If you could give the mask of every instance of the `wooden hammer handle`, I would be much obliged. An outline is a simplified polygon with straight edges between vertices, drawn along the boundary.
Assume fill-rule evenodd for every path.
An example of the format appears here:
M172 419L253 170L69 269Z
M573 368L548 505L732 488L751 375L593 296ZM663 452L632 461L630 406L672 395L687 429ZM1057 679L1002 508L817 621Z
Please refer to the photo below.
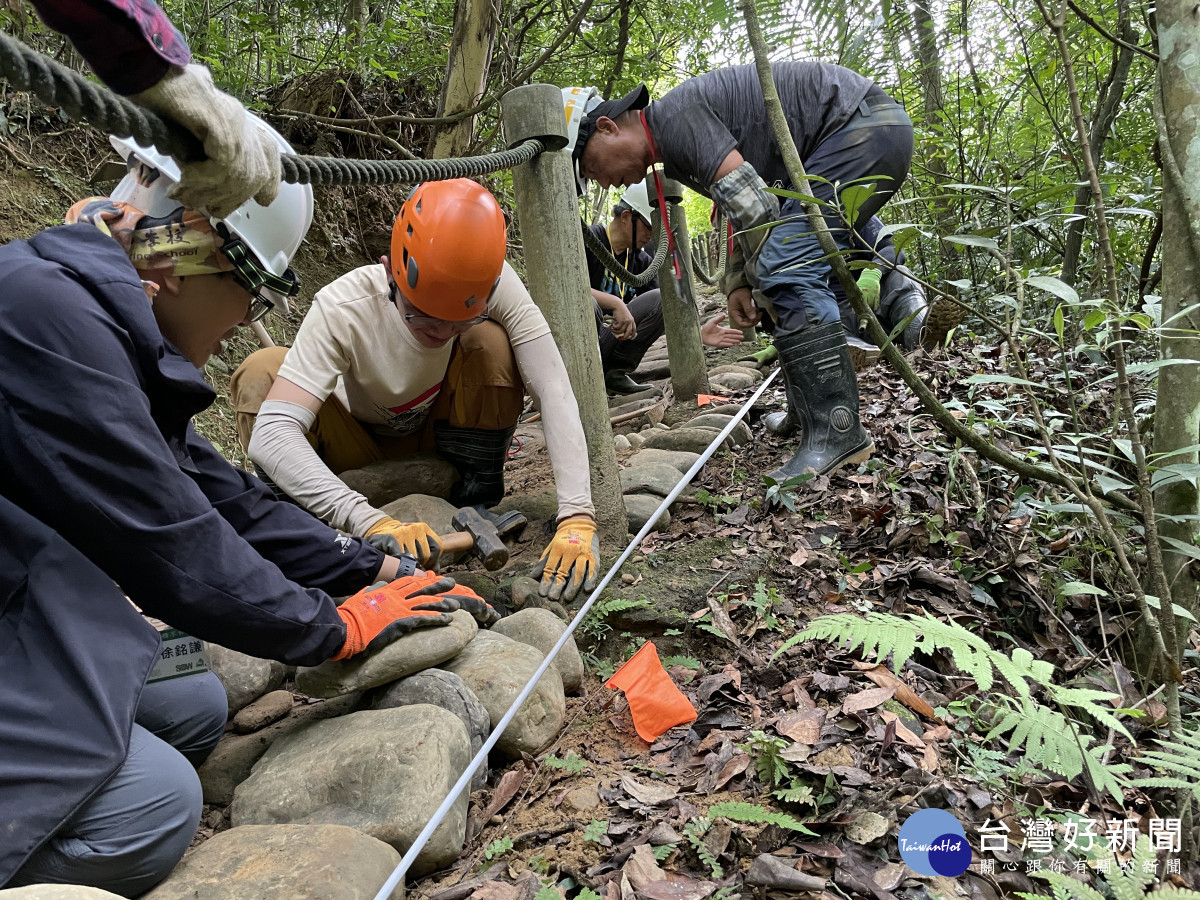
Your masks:
M463 531L443 535L439 535L438 539L441 545L442 552L448 553L453 552L461 552L470 551L474 546L475 542L472 536L469 532Z

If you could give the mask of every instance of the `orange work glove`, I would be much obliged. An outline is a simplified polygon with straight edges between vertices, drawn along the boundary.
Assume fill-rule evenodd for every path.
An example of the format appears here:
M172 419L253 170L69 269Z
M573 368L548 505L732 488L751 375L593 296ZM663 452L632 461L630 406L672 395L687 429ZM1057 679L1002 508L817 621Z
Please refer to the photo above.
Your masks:
M647 742L652 743L673 726L693 721L697 718L696 710L686 696L679 690L661 664L654 644L648 640L606 683L607 688L623 690L628 701L636 732Z
M458 608L470 613L481 626L488 627L501 619L501 614L479 596L475 591L468 587L457 584L445 593L438 594L438 600L453 601Z
M391 556L398 557L404 552L416 558L422 567L428 569L436 569L441 550L439 539L435 532L425 523L403 523L386 516L370 527L364 536L368 543Z
M459 608L455 601L439 599L435 595L454 589L453 579L426 572L423 576L406 576L381 587L366 588L349 598L337 609L346 626L346 640L340 651L330 659L346 659L365 650L373 652L414 629L450 624L450 614Z
M554 537L531 572L532 577L541 579L539 594L557 600L569 601L575 598L581 588L590 591L594 589L598 579L599 545L595 522L590 517L581 515L567 518L560 523Z

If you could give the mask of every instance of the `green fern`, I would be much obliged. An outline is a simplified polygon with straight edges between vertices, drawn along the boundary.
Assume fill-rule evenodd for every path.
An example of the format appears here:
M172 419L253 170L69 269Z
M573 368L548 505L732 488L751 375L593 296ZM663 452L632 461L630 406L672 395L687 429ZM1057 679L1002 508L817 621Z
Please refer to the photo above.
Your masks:
M1181 729L1171 740L1162 739L1155 742L1161 750L1144 750L1139 760L1153 767L1183 777L1148 777L1136 779L1130 783L1139 788L1163 788L1191 791L1197 802L1200 802L1200 725L1190 731Z
M1015 752L1024 747L1026 761L1071 779L1080 775L1084 767L1084 759L1074 733L1063 715L1048 707L1034 704L1014 704L1009 708L1001 708L992 728L985 737L985 742L1009 733L1010 751Z
M773 790L771 795L784 802L800 804L813 804L815 796L813 788L806 784L796 781L792 781L789 787Z
M743 802L721 802L709 807L709 816L726 818L736 822L756 824L773 824L783 828L815 836L816 833L807 828L795 818L785 813L771 811L763 807Z
M573 751L570 751L564 758L560 759L553 754L546 756L543 760L543 764L551 768L563 770L571 774L577 774L587 769L588 765L586 761Z
M608 820L593 820L590 823L584 830L583 838L586 841L602 844L607 834Z
M1100 762L1106 747L1095 747L1093 737L1080 731L1056 707L1069 707L1133 740L1108 703L1117 696L1097 689L1053 685L1054 665L1034 658L1028 650L1017 648L1009 655L992 648L984 639L953 622L942 622L929 616L870 613L864 618L849 613L820 617L806 629L784 643L778 653L806 639L835 640L881 661L890 655L896 673L917 652L949 651L957 667L971 676L981 691L988 691L1001 679L1014 691L1016 699L1005 697L987 739L1008 735L1010 753L1024 749L1028 762L1071 779L1086 769L1093 783L1123 806L1123 786L1130 767ZM1044 689L1052 703L1041 706L1032 696L1030 681ZM1200 739L1195 750L1200 755Z
M711 827L711 819L701 817L690 821L683 827L683 833L685 838L693 848L703 864L708 867L714 879L723 879L724 871L717 858L703 841L703 837Z
M1040 680L1048 679L1054 668L1045 662L1033 667L1031 655L1023 651L1016 661L994 649L981 637L953 622L942 622L929 616L870 613L865 618L850 613L819 617L806 629L784 642L773 658L796 644L813 639L831 640L846 644L849 651L861 647L862 654L882 660L891 654L893 670L898 672L917 650L927 654L940 650L949 651L957 668L972 676L981 691L991 690L997 672L1022 699L1031 699L1027 679L1036 672Z
M1156 855L1149 837L1142 834L1137 841L1132 858L1124 868L1116 867L1105 876L1105 885L1115 900L1200 900L1200 892L1169 887L1148 893L1147 889L1155 882L1155 873L1144 871L1144 864L1155 861ZM1061 872L1044 870L1032 873L1033 877L1046 880L1052 888L1052 896L1019 892L1015 895L1025 900L1106 900L1105 894Z
M781 755L788 742L780 738L774 738L759 729L750 732L748 741L740 746L753 757L759 781L768 788L774 788L788 780L788 765Z

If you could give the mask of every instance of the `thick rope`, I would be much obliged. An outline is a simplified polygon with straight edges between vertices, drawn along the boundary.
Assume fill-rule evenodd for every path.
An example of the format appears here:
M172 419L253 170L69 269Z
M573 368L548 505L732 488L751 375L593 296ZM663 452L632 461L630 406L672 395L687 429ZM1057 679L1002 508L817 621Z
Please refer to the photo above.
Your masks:
M85 121L102 130L155 148L184 162L202 160L206 156L198 139L186 130L116 94L7 35L0 33L0 72L16 89L30 91L50 106L60 108L73 120ZM382 184L410 184L422 181L481 176L529 162L545 149L539 140L528 140L513 149L475 157L429 160L403 160L379 161L284 154L281 158L284 181L291 183L341 185Z
M658 226L655 231L656 252L649 266L641 273L633 273L627 270L613 255L603 242L591 232L590 228L583 224L583 234L585 245L597 258L608 271L635 289L646 286L655 278L667 257L668 245L664 231Z
M712 286L716 285L724 275L727 262L728 244L726 233L725 217L722 215L718 217L716 231L719 237L719 257L717 269L710 275L705 270L705 263L693 253L693 268L697 276L705 285Z

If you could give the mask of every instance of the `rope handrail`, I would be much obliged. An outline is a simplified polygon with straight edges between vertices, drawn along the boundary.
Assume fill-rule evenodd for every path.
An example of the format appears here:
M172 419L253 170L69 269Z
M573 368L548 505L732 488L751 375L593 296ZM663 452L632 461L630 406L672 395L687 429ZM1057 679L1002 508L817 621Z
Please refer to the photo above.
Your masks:
M0 72L16 89L30 91L45 103L63 110L71 120L84 121L119 137L129 137L146 146L151 146L184 162L204 159L204 151L199 141L192 133L96 83L6 34L0 33ZM473 157L429 160L365 160L285 154L281 156L283 180L290 183L340 185L383 184L409 184L421 181L483 176L529 162L545 149L541 141L532 138L511 149Z
M723 276L727 265L728 241L726 234L726 221L724 215L720 215L715 230L718 235L719 257L716 270L710 274L706 271L706 265L693 253L693 269L698 278L706 285L713 286L717 284Z
M668 243L661 225L655 228L656 252L649 266L640 273L632 273L621 264L599 238L594 235L584 222L581 222L585 246L601 262L605 269L635 289L643 287L650 283L657 275L667 257L668 251Z

